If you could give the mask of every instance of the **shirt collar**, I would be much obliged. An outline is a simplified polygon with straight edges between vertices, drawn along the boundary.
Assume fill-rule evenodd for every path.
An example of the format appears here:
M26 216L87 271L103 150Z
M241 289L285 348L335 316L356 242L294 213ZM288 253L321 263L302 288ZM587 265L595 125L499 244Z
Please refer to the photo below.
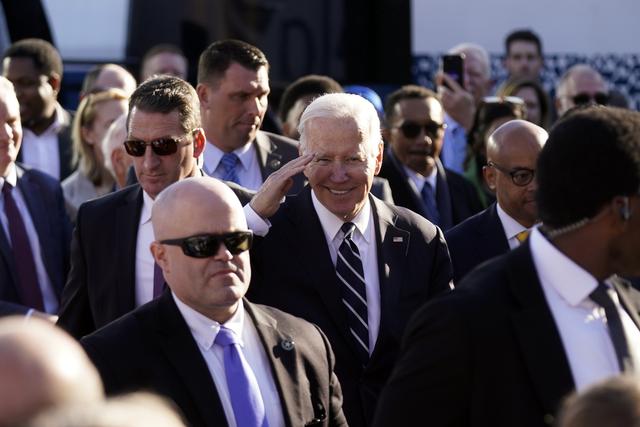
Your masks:
M598 280L587 271L581 267L559 250L539 231L539 227L535 227L532 232L529 238L530 246L533 260L541 282L549 284L569 305L576 306L585 300L589 298L590 293L597 288Z
M36 136L39 138L49 135L56 135L61 127L68 124L66 118L64 110L62 106L58 103L56 103L55 111L54 115L54 119L51 125L41 134ZM27 132L35 136L34 132L27 128L23 128L23 133Z
M140 218L140 225L148 223L151 219L153 203L153 199L143 190L143 203Z
M17 170L15 164L13 162L9 164L8 169L8 173L6 177L0 177L0 190L4 184L5 181L9 183L12 187L16 187L17 181Z
M172 296L178 309L182 315L197 343L205 350L209 350L214 343L221 326L223 326L233 331L239 339L241 347L244 347L243 336L242 334L244 321L244 308L242 299L239 301L238 308L229 320L222 325L216 321L209 318L184 303L172 292Z
M225 153L219 148L207 139L207 143L205 151L206 155L206 159L205 163L211 168L210 173L216 170L222 158ZM251 149L253 144L250 142L233 151L239 158L240 164L244 171L248 171L255 154L255 151Z
M344 222L339 218L328 210L317 198L313 190L311 192L312 202L318 216L326 238L328 242L333 242L336 237L337 237ZM371 227L371 223L370 219L371 215L371 208L369 199L367 198L364 205L360 211L351 221L362 236L367 244L368 244L370 240L369 227Z
M528 229L522 225L509 215L503 210L498 202L496 202L497 209L497 213L504 229L507 239L508 240L515 237L521 232Z
M435 164L431 172L428 176L424 176L414 171L403 164L404 171L414 184L416 188L419 193L421 192L426 181L431 185L431 187L435 192L437 180L437 167Z
M447 130L453 131L458 128L462 126L445 112L444 118L444 122L447 126Z

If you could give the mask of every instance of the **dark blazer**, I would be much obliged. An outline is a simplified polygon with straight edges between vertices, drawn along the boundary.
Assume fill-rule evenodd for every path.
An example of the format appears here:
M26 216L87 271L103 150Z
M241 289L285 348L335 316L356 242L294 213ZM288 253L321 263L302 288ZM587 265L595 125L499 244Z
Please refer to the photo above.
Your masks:
M569 363L555 322L542 290L528 243L479 267L451 293L421 308L407 328L399 361L381 397L374 426L409 425L422 418L430 426L510 426L543 426L551 424L562 398L575 388ZM639 326L640 293L621 280L616 280L615 287L621 301Z
M62 124L58 130L58 154L60 174L60 182L69 176L74 170L72 166L72 158L73 152L71 135L73 115L67 110L63 110L63 117ZM17 161L22 162L22 150L18 154Z
M381 313L380 328L376 344L368 365L364 369L358 358L353 338L349 331L344 305L341 301L340 288L321 225L311 200L311 191L308 187L296 196L289 196L274 217L270 218L272 226L266 237L256 239L251 253L252 267L252 280L248 295L251 300L273 306L317 324L328 337L336 356L336 371L344 393L344 411L350 426L364 426L371 422L379 392L386 381L396 359L400 340L410 316L427 300L450 289L451 269L447 248L441 231L422 217L406 209L389 205L370 195L374 221L378 259L381 300Z
M82 344L99 371L109 395L140 389L149 389L173 400L182 411L190 426L227 426L225 415L213 379L187 324L177 308L170 292L166 291L162 296L82 340ZM286 425L293 427L309 425L318 426L334 426L347 425L342 412L340 385L333 371L334 358L329 343L318 327L270 307L255 305L244 300L244 305L257 330L272 368L272 372L280 398ZM284 343L292 343L295 348L287 350Z
M272 173L288 162L298 157L298 142L289 138L271 133L262 131L258 131L256 138L252 143L257 153L263 182ZM296 194L304 187L304 177L301 173L293 177L294 183L288 194Z
M472 184L461 175L443 167L440 160L436 159L437 174L436 187L436 201L441 218L441 229L446 230L482 210L482 205ZM390 150L386 151L379 176L386 178L389 182L395 204L405 207L426 217L426 208L420 194L414 190L409 178L402 167L399 161Z
M445 234L453 267L454 283L458 283L466 274L485 261L508 252L510 248L501 222L497 212L495 203L483 211L471 217L449 230Z
M135 260L138 228L143 201L143 191L139 184L134 184L121 190L84 203L79 208L71 246L72 261L68 279L63 292L58 324L78 339L131 311L135 308ZM241 187L234 184L232 189L240 199L245 199L243 193L236 190Z
M38 236L43 264L50 280L55 294L60 298L69 267L69 247L71 236L71 226L64 205L64 199L59 182L43 172L16 164L17 174L17 186L21 192L26 204ZM0 226L0 300L17 304L21 304L17 283L17 272L9 238L5 234L4 229Z

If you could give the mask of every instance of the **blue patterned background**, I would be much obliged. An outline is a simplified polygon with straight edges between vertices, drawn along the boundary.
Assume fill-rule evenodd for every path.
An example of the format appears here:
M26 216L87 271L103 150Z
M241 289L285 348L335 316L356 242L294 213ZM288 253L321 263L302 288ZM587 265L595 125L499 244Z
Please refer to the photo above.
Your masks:
M553 88L557 79L569 67L578 63L588 63L598 70L610 84L628 98L630 107L639 110L640 106L640 55L635 54L580 55L574 54L556 54L545 56L545 65L542 75L542 81L548 92ZM433 88L433 75L438 70L440 54L436 55L419 55L414 57L412 72L416 82L427 87ZM502 55L491 55L492 77L497 81L503 81L506 77L506 73L502 66Z

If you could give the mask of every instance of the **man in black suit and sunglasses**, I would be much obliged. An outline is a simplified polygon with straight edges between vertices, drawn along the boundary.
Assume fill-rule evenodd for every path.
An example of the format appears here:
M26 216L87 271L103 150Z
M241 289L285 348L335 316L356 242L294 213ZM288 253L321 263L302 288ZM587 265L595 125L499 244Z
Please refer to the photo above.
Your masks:
M204 148L206 139L201 127L199 102L195 90L184 80L171 76L162 76L148 80L140 85L130 98L127 126L127 139L124 144L127 153L132 157L138 183L117 192L84 204L79 209L71 250L71 270L62 297L59 324L76 337L81 337L119 317L159 295L164 287L162 272L154 261L148 246L153 242L153 231L151 227L151 207L156 196L170 184L188 177L202 175L196 163Z
M444 230L448 229L481 210L481 204L471 183L462 176L444 167L440 160L445 128L443 108L436 94L430 90L416 85L407 85L390 94L387 98L385 109L386 127L382 132L389 144L389 150L384 159L380 175L388 180L391 187L393 198L396 204L410 209L420 214Z

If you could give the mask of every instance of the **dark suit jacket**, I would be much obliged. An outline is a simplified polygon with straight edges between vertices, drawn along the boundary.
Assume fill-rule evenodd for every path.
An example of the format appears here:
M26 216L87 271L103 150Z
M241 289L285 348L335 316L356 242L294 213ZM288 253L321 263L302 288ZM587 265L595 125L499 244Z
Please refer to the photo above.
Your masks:
M68 280L63 292L58 324L78 339L131 311L135 308L135 260L138 228L143 201L143 190L136 184L83 204L79 208L71 246L72 261ZM241 200L246 197L236 189L243 188L233 184L232 189Z
M266 237L256 239L251 253L252 267L252 280L249 292L250 300L274 306L318 325L328 337L336 356L336 371L344 393L344 411L350 426L363 426L369 424L373 415L378 395L393 367L404 328L413 312L427 300L450 289L451 269L447 248L441 231L422 217L406 209L389 205L370 195L374 219L381 295L381 319L377 342L368 365L364 369L358 358L353 338L349 331L345 309L341 301L340 288L321 225L311 201L311 191L308 187L296 196L289 196L274 217L270 218L272 226Z
M457 224L483 209L481 203L472 184L462 176L443 167L440 161L436 159L437 170L436 191L436 201L441 218L441 229L446 230ZM389 182L395 204L405 207L426 217L426 208L420 194L414 190L409 178L398 161L389 149L385 154L379 176L386 178Z
M298 157L298 142L289 138L271 133L262 131L258 131L256 138L252 143L257 152L263 183L269 175L277 170L286 163ZM289 194L296 194L304 187L304 177L301 173L293 178L294 182L293 187L289 190Z
M458 283L466 274L485 261L508 252L510 248L501 222L497 212L496 203L486 209L462 222L445 233L445 238L447 242L453 266L454 283Z
M409 425L422 418L430 426L520 426L542 426L551 424L562 398L575 388L568 360L555 322L542 290L528 243L479 267L451 293L421 308L412 320L403 341L402 355L381 397L374 426ZM617 281L615 286L621 301L639 326L640 294L625 282Z
M17 186L20 190L25 201L38 236L43 264L51 282L54 291L59 299L67 276L69 264L69 247L71 235L71 226L64 207L64 199L59 182L45 173L16 164L17 172ZM17 283L17 272L9 238L5 234L4 229L0 226L0 300L17 304L21 304Z
M148 389L166 396L176 402L191 426L227 426L225 415L213 379L187 324L177 308L170 292L166 291L162 296L82 340L82 344L100 372L108 395L140 389ZM346 425L342 411L340 385L333 371L334 358L328 340L317 327L273 308L252 304L245 300L244 305L257 330L272 368L272 372L280 398L286 425L293 427L309 425L326 426ZM282 343L287 340L294 343L293 350L285 350Z
M72 168L72 158L73 152L71 135L73 115L66 110L63 110L63 116L62 125L58 130L58 146L60 178L60 182L69 176L73 172L74 168ZM18 154L17 161L22 161L22 150Z

